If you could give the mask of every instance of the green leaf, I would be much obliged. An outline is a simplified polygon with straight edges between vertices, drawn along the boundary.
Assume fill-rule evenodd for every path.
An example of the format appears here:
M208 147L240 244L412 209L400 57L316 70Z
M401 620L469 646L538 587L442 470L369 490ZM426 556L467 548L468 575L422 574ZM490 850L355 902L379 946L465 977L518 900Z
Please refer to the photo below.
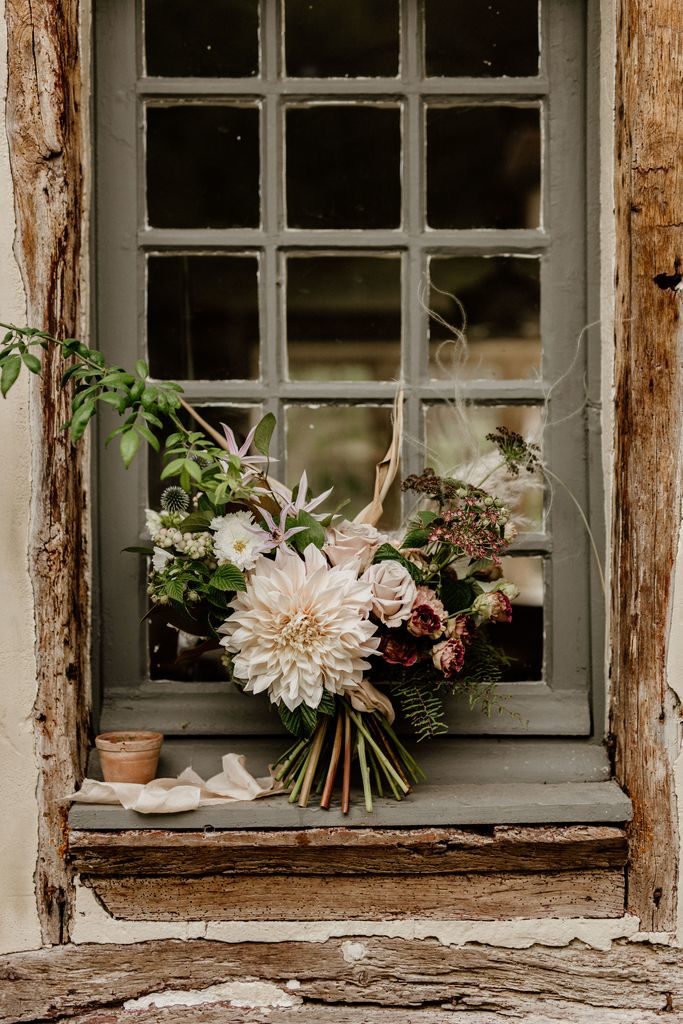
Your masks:
M288 731L299 738L303 738L311 735L317 725L318 717L318 713L317 709L313 709L304 704L299 705L294 711L289 710L282 702L278 706L278 710L282 723Z
M91 397L82 403L75 412L69 424L69 430L72 441L77 442L81 439L89 421L95 411L95 401Z
M401 544L401 548L419 548L425 546L429 539L429 531L424 528L415 528L408 531Z
M470 607L474 598L474 593L471 584L466 581L455 579L447 574L443 574L440 596L445 607L449 613L455 613Z
M305 549L310 543L321 549L325 541L325 531L322 525L311 515L304 511L300 511L294 523L297 526L305 526L304 530L298 533L291 538L291 542L299 552L303 553Z
M138 422L135 427L135 429L142 438L152 447L154 451L159 452L160 450L160 443L156 436L151 432L147 426L142 423Z
M209 581L209 585L221 591L242 591L246 590L246 585L243 574L236 566L230 563L225 563L217 568Z
M138 546L130 546L122 549L123 552L133 553L140 554L144 554L150 556L154 553L154 549L152 547Z
M415 582L422 583L422 574L417 566L404 557L398 550L387 542L379 547L374 556L373 563L378 563L382 561L391 560L399 562L410 574Z
M180 458L172 461L165 466L160 475L161 480L167 479L168 477L178 475L183 470L185 463L185 458Z
M175 577L165 579L164 584L164 590L166 594L170 599L179 603L183 602L186 585L182 580Z
M324 690L320 703L318 706L318 712L329 716L335 716L337 707L335 696L327 690Z
M188 458L184 460L183 467L191 479L198 483L201 482L202 476L202 472L200 467L197 462L192 459Z
M253 440L253 447L260 453L266 456L269 454L269 447L276 424L276 417L271 413L267 413L260 421L256 429Z
M140 446L140 436L134 430L130 429L122 433L120 440L120 452L125 468L129 467Z
M6 397L9 391L17 379L21 369L21 357L15 354L10 356L3 364L0 379L0 390L3 397Z
M24 364L32 373L40 375L41 371L41 363L40 359L30 352L25 352L22 356Z
M149 373L149 368L147 363L143 360L138 360L135 365L135 369L138 376L144 379L148 377Z
M205 532L209 530L211 521L213 517L205 512L201 511L196 511L191 513L180 523L179 528L181 532Z

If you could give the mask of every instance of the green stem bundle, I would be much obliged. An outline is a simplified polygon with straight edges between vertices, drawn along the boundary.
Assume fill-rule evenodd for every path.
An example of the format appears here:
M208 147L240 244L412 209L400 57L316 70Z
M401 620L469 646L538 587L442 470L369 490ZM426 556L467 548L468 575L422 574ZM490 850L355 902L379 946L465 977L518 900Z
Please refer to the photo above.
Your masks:
M322 716L313 732L307 737L300 739L282 754L274 769L274 777L290 789L289 802L304 807L308 806L313 796L319 798L320 808L329 809L341 767L341 812L347 814L350 806L351 766L354 757L358 761L366 812L371 813L373 809L373 793L380 797L390 792L399 801L409 794L413 784L426 779L424 772L403 745L386 719L378 712L356 712L346 700L339 698L336 702L336 714Z

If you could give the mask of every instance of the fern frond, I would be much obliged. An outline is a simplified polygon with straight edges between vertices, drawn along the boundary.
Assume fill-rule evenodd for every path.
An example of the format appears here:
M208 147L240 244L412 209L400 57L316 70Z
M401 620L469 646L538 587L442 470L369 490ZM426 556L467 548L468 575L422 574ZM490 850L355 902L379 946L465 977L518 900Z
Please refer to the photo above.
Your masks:
M413 680L405 680L392 689L392 696L396 697L401 711L410 724L416 736L418 742L447 732L443 700L442 696L433 687L429 688L419 685Z

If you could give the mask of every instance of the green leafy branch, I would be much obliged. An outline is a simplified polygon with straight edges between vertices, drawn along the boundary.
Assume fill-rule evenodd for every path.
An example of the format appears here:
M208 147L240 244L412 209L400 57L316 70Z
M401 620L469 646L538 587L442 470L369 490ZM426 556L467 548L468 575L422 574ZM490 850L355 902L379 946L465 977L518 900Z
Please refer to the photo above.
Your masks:
M181 406L188 407L181 397L182 387L174 382L158 382L149 380L149 367L145 361L138 360L132 373L119 366L108 366L102 353L73 338L59 339L47 332L32 328L0 323L0 329L5 329L6 333L0 344L0 391L5 398L20 376L22 369L37 375L42 373L42 354L53 346L59 349L66 364L61 380L62 386L72 382L71 416L64 426L75 444L81 439L88 424L101 404L111 406L124 420L108 437L106 444L118 436L121 456L126 468L130 465L143 440L156 450L161 450L157 434L163 427L163 419L170 419L181 431L186 432L177 415Z

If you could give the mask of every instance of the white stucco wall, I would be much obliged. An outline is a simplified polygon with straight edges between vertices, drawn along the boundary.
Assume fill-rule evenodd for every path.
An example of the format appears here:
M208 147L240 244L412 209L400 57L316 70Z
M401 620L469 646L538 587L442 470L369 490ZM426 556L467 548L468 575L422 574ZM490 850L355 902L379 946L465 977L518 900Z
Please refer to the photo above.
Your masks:
M33 652L32 592L27 559L30 468L26 381L0 407L0 522L3 526L0 547L0 775L0 807L5 819L4 840L0 847L0 953L38 947L40 938L33 888L33 874L36 856L36 767L33 746L31 712L35 691L35 670ZM445 921L353 922L155 923L112 921L88 889L79 886L74 933L75 942L130 942L157 937L206 937L221 941L322 941L331 936L391 935L417 939L430 937L455 946L470 942L522 948L537 942L555 946L579 940L602 950L617 938L670 940L670 936L647 937L638 932L638 921L630 916L619 920L545 920L490 922ZM614 0L602 0L603 22L601 96L601 176L602 294L599 331L603 340L603 405L606 411L603 454L607 468L610 462L612 371L614 248L612 168L614 39ZM14 229L12 191L3 114L6 79L4 0L0 2L0 320L24 321L24 295L12 251ZM679 665L683 664L683 552L679 559L670 658L672 685L683 691ZM349 956L362 957L362 940L349 944ZM678 790L683 796L683 763L679 761Z
M35 678L32 592L27 556L30 491L30 438L28 424L28 390L24 380L7 401L0 400L0 519L2 538L0 549L0 746L0 806L4 823L0 855L0 950L33 948L41 942L32 883L37 847L36 771L33 748L32 709L35 692ZM22 283L12 253L14 229L12 188L8 160L4 115L7 70L4 4L0 1L0 320L24 323L26 314Z

